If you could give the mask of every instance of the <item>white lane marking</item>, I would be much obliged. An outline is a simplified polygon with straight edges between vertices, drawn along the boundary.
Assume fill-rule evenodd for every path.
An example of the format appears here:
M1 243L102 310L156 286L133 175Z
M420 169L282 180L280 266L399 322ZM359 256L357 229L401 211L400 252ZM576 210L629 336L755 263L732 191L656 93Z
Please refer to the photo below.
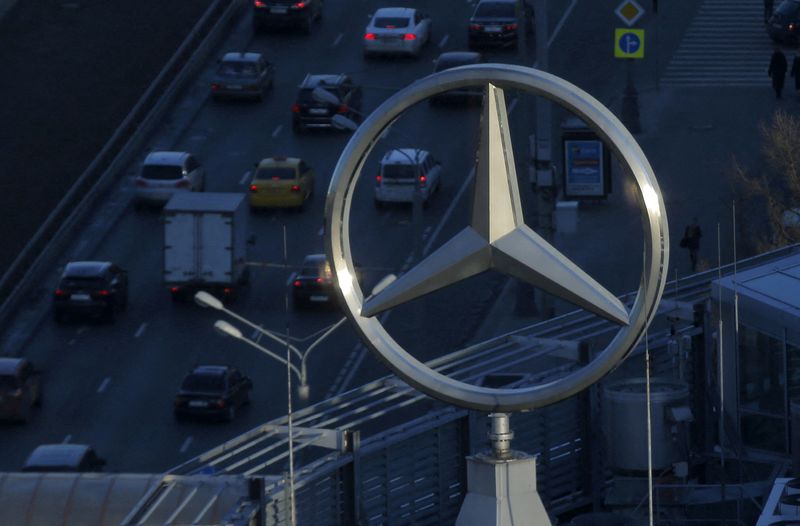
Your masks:
M278 136L281 131L283 127L283 125L278 125L275 129L272 134L272 137L275 138Z
M63 444L67 444L71 441L72 435L70 434L68 434L62 441Z
M361 363L366 355L366 348L361 344L357 344L351 352L326 395L326 399L344 392L355 375ZM470 185L475 176L475 168L473 167L465 180L434 230L431 234L423 250L423 256L427 254L450 216ZM413 254L409 254L404 262L402 271L405 271L410 266ZM392 311L390 310L383 313L380 318L380 323L384 325Z
M251 171L249 170L245 172L239 182L240 185L243 185L247 183L251 175Z
M139 327L135 333L133 338L138 338L142 336L144 333L147 327L147 323L143 322Z
M88 326L84 325L83 325L77 329L75 334L78 335L80 335L88 330Z
M445 212L441 220L431 235L423 250L423 255L426 255L430 251L433 244L441 231L445 223L453 212L458 203L473 179L475 175L475 168L473 167L454 198Z
M343 33L339 33L338 35L333 42L332 47L334 47L338 46L341 41L343 37Z
M109 384L111 380L111 378L106 376L97 389L97 393L101 393L105 391Z
M517 104L518 100L517 98L516 98L512 100L508 107L507 114L510 115L513 111Z
M367 349L363 344L358 344L354 349L347 361L344 368L339 373L340 378L345 371L346 374L337 388L337 382L335 381L328 394L326 399L331 397L334 390L336 395L340 394L346 391L349 385L352 381L367 353ZM390 316L392 311L390 310L385 312L380 316L379 321L384 327Z
M185 453L188 449L193 441L193 438L194 437L190 436L185 439L179 450L181 454Z
M68 345L70 346L74 345L74 344L76 341L77 340L73 338L68 341Z
M554 29L547 43L548 49L552 44L561 29L566 21L571 12L577 4L577 0L571 0L570 4Z
M441 40L439 44L439 47L443 49L449 39L449 34L446 34Z

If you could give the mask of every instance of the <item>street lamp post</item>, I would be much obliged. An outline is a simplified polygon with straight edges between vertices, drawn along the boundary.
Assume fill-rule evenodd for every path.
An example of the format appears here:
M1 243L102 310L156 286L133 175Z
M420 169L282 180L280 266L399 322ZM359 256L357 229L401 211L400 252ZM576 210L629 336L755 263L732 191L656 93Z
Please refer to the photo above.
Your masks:
M218 333L242 341L289 368L295 374L299 381L298 396L301 400L307 400L310 393L307 368L308 358L313 350L317 348L325 339L345 322L347 318L343 317L330 326L303 351L299 349L288 340L254 323L226 308L220 300L209 293L204 291L198 291L194 297L197 304L203 307L212 308L226 314L252 328L286 348L297 358L300 363L299 367L287 359L246 337L242 333L238 328L223 320L217 320L214 324L214 328ZM370 295L365 300L383 290L397 278L394 274L389 274L380 280L372 289Z

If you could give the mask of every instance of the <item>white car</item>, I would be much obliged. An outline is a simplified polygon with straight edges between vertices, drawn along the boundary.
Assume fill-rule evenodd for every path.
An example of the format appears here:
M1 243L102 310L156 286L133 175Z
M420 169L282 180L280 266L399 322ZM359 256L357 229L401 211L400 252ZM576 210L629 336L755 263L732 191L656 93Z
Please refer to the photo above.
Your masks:
M364 52L365 56L377 54L393 54L419 56L424 45L430 40L431 32L431 18L414 8L394 7L378 9L372 16L370 21L365 30L364 39Z
M205 180L205 172L202 166L192 154L186 152L156 151L148 154L143 163L139 174L135 179L135 206L140 206L145 203L163 205L171 198L174 193L189 191L203 191Z
M427 206L432 195L439 190L442 168L440 163L426 150L407 148L389 150L385 154L380 162L380 171L376 179L374 200L376 208L381 208L386 202L403 203L413 203L415 191L419 190L422 205Z

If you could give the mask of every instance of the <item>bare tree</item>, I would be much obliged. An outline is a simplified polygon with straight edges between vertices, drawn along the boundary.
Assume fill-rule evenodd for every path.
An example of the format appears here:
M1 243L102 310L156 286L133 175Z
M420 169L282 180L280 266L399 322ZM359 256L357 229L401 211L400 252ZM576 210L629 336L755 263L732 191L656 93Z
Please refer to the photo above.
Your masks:
M762 152L764 163L749 172L734 159L732 167L733 178L737 188L740 217L747 219L738 221L742 240L751 251L761 252L800 241L800 118L778 109L769 123L762 123L759 128L762 140Z

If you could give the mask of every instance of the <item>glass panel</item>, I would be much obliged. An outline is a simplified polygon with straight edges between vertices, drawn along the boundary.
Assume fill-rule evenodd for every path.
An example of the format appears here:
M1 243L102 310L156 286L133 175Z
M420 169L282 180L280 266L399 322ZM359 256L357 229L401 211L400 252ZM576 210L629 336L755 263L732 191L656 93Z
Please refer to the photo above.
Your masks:
M226 61L221 64L218 73L222 76L241 78L255 77L257 73L255 64L252 62Z
M385 28L389 29L398 28L406 28L409 24L409 19L400 17L378 17L375 21L375 27L380 28Z
M785 427L786 423L784 419L757 415L741 414L741 426L743 442L748 446L769 451L786 452L787 448L785 442Z
M383 177L386 179L398 179L407 178L414 179L416 171L416 167L408 164L388 164L383 166Z
M68 277L62 279L60 286L63 289L101 289L105 287L106 283L103 277Z
M478 6L475 13L475 17L500 18L513 18L515 15L515 4L510 2L481 2Z
M270 167L260 168L257 170L255 178L261 180L279 180L296 179L296 171L294 167L278 167L272 166Z
M193 374L186 377L181 388L186 391L217 392L224 391L225 387L224 377L220 375Z
M788 343L787 344L787 355L788 369L787 380L790 400L800 399L800 346Z
M783 345L781 341L748 327L740 326L739 364L740 378L740 398L742 410L756 410L762 412L770 413L783 418L786 414L785 399L785 371L783 353Z
M142 177L146 179L159 180L170 180L181 179L183 176L182 168L180 166L168 165L144 165L142 169Z

